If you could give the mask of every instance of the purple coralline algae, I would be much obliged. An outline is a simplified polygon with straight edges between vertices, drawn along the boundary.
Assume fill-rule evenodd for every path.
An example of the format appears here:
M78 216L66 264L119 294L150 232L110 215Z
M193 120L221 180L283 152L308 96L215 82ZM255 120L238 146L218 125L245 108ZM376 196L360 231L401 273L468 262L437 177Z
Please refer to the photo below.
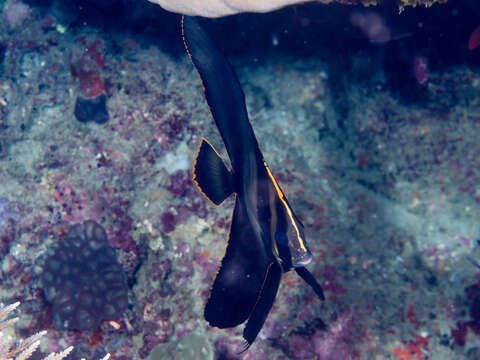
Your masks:
M4 197L0 198L0 232L2 231L10 220L17 222L20 220L20 214L16 211L12 209L10 204L8 198Z
M4 249L8 244L14 240L14 235L12 229L9 230L8 226L11 222L16 224L20 219L20 213L12 209L11 205L9 202L8 198L2 197L0 199L0 251Z

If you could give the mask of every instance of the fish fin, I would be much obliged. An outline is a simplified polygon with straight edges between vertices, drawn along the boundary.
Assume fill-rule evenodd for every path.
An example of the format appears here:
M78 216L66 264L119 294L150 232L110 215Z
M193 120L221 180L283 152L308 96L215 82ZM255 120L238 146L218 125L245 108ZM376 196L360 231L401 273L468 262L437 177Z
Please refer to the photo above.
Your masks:
M220 156L213 147L206 139L203 138L198 148L193 168L193 179L196 185L202 194L213 203L218 206L228 197L233 193L232 177L231 174Z
M258 241L253 229L249 222L243 202L236 197L229 237L226 252L214 281L204 312L205 318L212 327L227 328L236 326L247 320L254 308L261 291L268 265L273 260L268 257L262 242Z
M243 332L243 337L247 344L243 352L252 344L260 331L274 303L281 279L282 271L282 267L276 262L274 261L269 264L259 295L252 312L249 317Z
M299 267L295 268L296 273L309 285L311 286L319 298L324 302L325 298L322 287L321 286L316 280L312 274L304 267Z

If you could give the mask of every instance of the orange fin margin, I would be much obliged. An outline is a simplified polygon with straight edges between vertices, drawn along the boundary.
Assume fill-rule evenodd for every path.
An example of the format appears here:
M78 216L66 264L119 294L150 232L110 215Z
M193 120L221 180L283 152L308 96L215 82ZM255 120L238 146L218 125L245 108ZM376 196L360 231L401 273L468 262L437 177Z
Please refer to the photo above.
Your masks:
M193 169L193 180L202 194L214 204L218 206L234 192L232 176L219 154L207 140L202 138L202 140L196 154Z

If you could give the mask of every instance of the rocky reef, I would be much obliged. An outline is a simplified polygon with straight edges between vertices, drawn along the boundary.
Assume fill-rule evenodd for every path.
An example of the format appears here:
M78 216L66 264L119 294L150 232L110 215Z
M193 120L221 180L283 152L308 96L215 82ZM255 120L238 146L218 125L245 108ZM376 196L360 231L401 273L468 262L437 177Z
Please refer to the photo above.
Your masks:
M324 5L317 2L261 14L243 14L227 18L201 20L234 67L245 94L250 119L266 161L304 226L314 260L307 266L325 289L326 302L317 303L311 290L292 273L285 274L273 309L254 345L242 355L241 327L223 330L209 327L202 314L211 285L225 250L233 204L232 198L216 209L194 188L190 171L200 138L206 137L221 151L221 141L203 98L201 82L185 54L177 16L150 2L116 0L72 2L68 1L0 0L0 276L0 303L20 304L17 324L8 328L8 339L26 339L46 328L37 357L73 347L70 359L101 359L109 352L114 360L153 359L172 354L216 359L475 359L480 350L479 272L480 162L480 62L478 40L468 41L479 25L480 5L477 1L457 0L427 8L406 6L399 15L399 1L373 7ZM96 235L111 269L90 277L112 277L121 295L112 316L91 315L70 329L55 303L62 291L54 277L67 280L97 258L88 240ZM74 115L78 97L105 100L98 122L95 108L79 122ZM70 241L91 254L72 267L68 258ZM98 280L92 291L84 280L75 282L79 294L82 285L98 295L102 288ZM36 270L46 258L44 276ZM68 268L68 277L56 272Z

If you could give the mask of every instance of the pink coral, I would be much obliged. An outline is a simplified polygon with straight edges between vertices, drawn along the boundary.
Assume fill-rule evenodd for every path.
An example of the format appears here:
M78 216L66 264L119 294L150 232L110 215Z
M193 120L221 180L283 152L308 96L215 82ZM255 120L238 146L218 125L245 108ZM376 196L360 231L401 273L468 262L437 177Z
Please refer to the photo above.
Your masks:
M9 26L13 28L23 24L30 16L31 12L30 7L24 4L23 2L14 0L8 0L4 7L3 14L2 14L4 19Z
M480 45L480 26L477 26L470 35L468 44L469 50L473 50Z
M428 81L429 77L429 75L428 62L426 58L422 56L415 56L413 60L412 69L413 74L418 83L418 84L423 85Z
M75 42L78 46L72 53L71 74L79 80L79 88L83 97L87 99L92 99L106 93L105 85L102 74L102 71L105 65L104 47L105 47L103 40L98 38L91 40L84 36L80 36Z
M331 326L326 336L322 337L315 335L314 339L315 353L323 360L350 359L353 352L352 329L353 321L353 317L352 313L348 312L341 315Z

